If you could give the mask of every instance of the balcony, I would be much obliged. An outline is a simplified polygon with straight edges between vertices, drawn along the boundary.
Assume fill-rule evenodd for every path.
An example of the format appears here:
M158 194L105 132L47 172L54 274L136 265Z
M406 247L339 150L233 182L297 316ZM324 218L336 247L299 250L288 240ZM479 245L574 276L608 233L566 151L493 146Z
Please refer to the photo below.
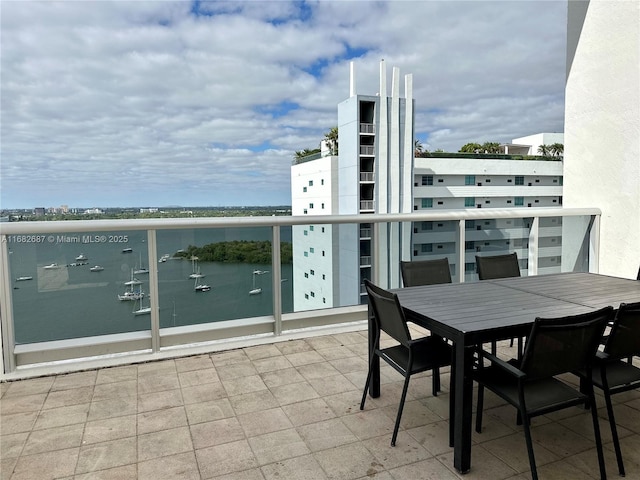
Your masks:
M427 469L438 478L459 478L452 468L452 451L448 444L448 370L442 375L443 393L433 398L428 374L412 378L397 448L388 447L402 378L383 364L381 398L369 399L363 413L358 408L367 367L366 307L358 305L307 312L293 310L285 291L295 279L279 248L271 252L270 263L255 276L268 300L264 312L229 315L228 319L211 321L213 313L193 310L187 320L181 312L180 299L170 297L171 281L191 284L192 260L164 259L169 239L179 239L171 246L200 245L214 238L270 239L273 245L288 243L291 225L309 225L310 217L142 221L28 223L2 224L3 380L17 380L2 383L2 478L67 477L113 476L119 478L215 478L226 474L247 478L363 478L376 474L408 479ZM456 211L393 215L368 215L374 243L381 230L396 222L454 222L459 228L451 232L458 241L452 264L464 259L465 221L482 219L533 218L529 232L529 274L536 274L540 218L562 217L564 255L580 248L589 252L584 262L563 263L563 269L596 268L599 211L592 209L515 209L507 211ZM73 338L15 342L22 337L29 312L19 298L34 281L32 308L46 294L51 308L63 295L77 292L76 301L64 303L64 311L90 325L94 320L84 290L102 289L113 313L112 324L124 317L125 327L117 333L78 335ZM503 416L504 405L495 397L487 397L486 432L474 436L474 478L514 477L528 470L521 432L511 416ZM585 476L596 469L587 411L576 409L560 422L535 424L533 437L556 448L540 455L542 475L564 475L568 465ZM75 282L82 268L92 266L98 251L81 240L129 234L132 252L120 247L113 255L120 272L118 281ZM152 309L143 328L115 296L140 260L149 268L148 279L142 280ZM222 270L223 265L199 261L200 271L214 292L237 271ZM632 395L621 400L619 424L634 426L638 399ZM247 304L255 265L235 265L235 269L250 269L246 287L226 296L237 304ZM312 217L316 230L322 225L357 225L361 216ZM88 257L89 264L45 269L53 263L63 263L65 249ZM628 475L640 475L640 460L631 447L624 449ZM616 465L605 419L602 424L608 468ZM640 431L627 428L622 445L640 445ZM19 268L34 269L36 279L15 281ZM503 356L515 354L506 342L499 347ZM190 293L192 301L212 292ZM471 275L453 281L474 281ZM182 274L172 278L172 269Z

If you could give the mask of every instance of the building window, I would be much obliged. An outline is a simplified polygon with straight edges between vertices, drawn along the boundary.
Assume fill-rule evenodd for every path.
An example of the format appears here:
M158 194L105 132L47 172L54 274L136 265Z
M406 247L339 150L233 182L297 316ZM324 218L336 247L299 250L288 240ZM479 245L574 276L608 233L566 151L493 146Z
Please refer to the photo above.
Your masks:
M422 208L432 208L433 206L433 199L431 198L425 198L421 199L421 204Z
M306 251L304 251L304 256L307 257L308 257L308 252Z
M475 271L475 263L465 263L465 273L474 273Z
M303 211L304 214L307 214L308 213L306 207Z
M433 247L432 244L421 244L421 253L429 253L433 251Z
M321 209L324 209L325 207L325 203L322 203L321 205Z
M438 201L437 203L438 205L442 205L445 203L442 201Z
M326 279L326 275L324 273L322 276L323 281L324 280Z
M321 233L324 233L325 231L325 227L322 227L321 229Z
M307 236L308 235L308 231L306 230L304 230L304 236Z
M321 179L321 185L324 185L324 179Z
M323 258L325 256L325 252L323 249L322 254Z
M314 208L314 204L313 203L309 203L309 209L313 209Z
M323 303L326 303L326 299L327 298L323 297Z
M309 253L314 253L314 247L310 247L309 251L311 252Z
M475 185L475 175L466 175L465 178L465 185Z
M315 272L312 268L310 271L310 275L315 275Z
M433 223L431 222L424 221L422 222L421 223L421 229L424 231L433 230Z
M311 290L310 295L311 297L315 297L315 293L312 291Z
M465 207L473 207L475 204L475 197L465 197Z
M309 227L310 232L311 231L314 231L314 226L313 225Z
M515 185L524 185L524 176L516 176L515 179Z
M306 298L304 299L309 299L309 295L305 293L304 297Z
M524 204L524 197L515 197L514 200L514 205L517 206L523 206Z
M313 180L309 180L309 186L313 186Z
M303 187L303 192L307 192L307 187L305 187L307 186Z
M474 241L466 241L465 244L465 250L469 251L470 250L474 250L475 248L475 246Z
M309 278L309 274L306 272L305 271L304 276L305 278Z
M422 178L422 185L425 186L429 186L433 185L433 176L431 175L423 175Z

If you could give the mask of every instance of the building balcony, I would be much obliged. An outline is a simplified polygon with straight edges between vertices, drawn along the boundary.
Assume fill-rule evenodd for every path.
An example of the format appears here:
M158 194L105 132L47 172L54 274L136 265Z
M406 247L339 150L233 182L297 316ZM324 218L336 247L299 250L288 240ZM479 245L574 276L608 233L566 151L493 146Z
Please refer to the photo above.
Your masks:
M373 474L406 479L427 468L440 478L454 475L448 438L449 374L443 369L441 394L433 398L429 373L412 378L396 448L389 446L401 376L382 365L382 397L368 400L363 413L358 408L367 369L366 305L356 305L296 313L286 299L295 286L295 267L285 261L286 248L272 250L269 264L225 264L174 256L181 249L237 237L279 245L289 243L291 225L308 225L309 217L272 218L18 223L1 225L3 375L0 393L2 401L2 478L148 478L153 477L209 479L232 474L244 478L364 478ZM578 260L575 254L585 244L597 245L599 214L597 210L558 209L554 211L513 209L494 213L494 219L532 217L532 244L528 248L529 275L545 273L537 267L536 225L549 215L563 218L562 269L597 271L597 248ZM474 435L474 476L492 479L499 470L506 478L526 474L527 466L515 460L513 444L523 442L512 418L502 418L502 401L491 396L485 428L505 433L499 441L489 434ZM595 455L582 455L593 448L591 431L579 426L590 422L588 411L577 409L553 429L533 426L539 442L552 444L567 454L552 456L543 468L548 475L563 475L568 461L584 472L595 469ZM490 218L490 210L479 212L431 212L427 214L368 215L375 244L377 231L393 223L450 221L459 223L457 252L449 257L453 264L464 257L465 219ZM141 281L152 311L147 315L133 315L133 302L117 300L133 268L144 266L150 272L133 275ZM313 217L313 225L359 224L360 216ZM625 405L618 421L628 425L637 409L633 396L619 400ZM212 291L194 292L196 280L187 278L198 268ZM640 475L640 468L631 455L626 467L629 477ZM640 443L640 433L628 431L623 444ZM604 440L608 466L615 465L610 440ZM509 357L516 353L506 342L499 345L500 354ZM260 304L259 310L241 310L255 298ZM254 277L262 294L249 296ZM475 281L470 277L454 276L454 281ZM233 307L225 314L221 312L229 302ZM98 263L104 270L90 271ZM71 328L62 320L72 319Z

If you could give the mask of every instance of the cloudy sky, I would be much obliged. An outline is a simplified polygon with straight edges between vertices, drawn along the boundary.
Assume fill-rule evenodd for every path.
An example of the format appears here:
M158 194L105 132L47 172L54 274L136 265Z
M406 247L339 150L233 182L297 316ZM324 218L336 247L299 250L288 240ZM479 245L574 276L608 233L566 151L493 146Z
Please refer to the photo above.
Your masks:
M50 207L66 204L72 207L290 205L290 166L295 150L317 147L325 132L337 124L337 104L349 96L349 62L356 64L357 94L376 95L379 83L379 61L385 59L390 84L391 69L398 66L402 75L413 74L417 137L429 150L457 151L465 142L506 141L532 133L563 131L566 27L566 1L231 1L1 1L1 34L0 43L1 71L0 208Z

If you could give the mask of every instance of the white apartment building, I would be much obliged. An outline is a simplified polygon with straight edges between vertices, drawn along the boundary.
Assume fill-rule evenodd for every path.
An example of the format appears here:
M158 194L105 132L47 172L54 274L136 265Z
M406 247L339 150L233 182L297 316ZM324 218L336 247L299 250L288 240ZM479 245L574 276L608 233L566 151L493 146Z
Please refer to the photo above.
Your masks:
M355 94L355 75L352 64L350 98L338 104L339 156L331 156L325 148L322 155L295 162L291 169L292 215L360 214L364 221L357 225L323 226L309 225L293 227L294 276L294 309L298 311L358 304L365 301L363 283L365 278L371 278L371 266L377 261L379 280L384 285L397 286L400 280L399 263L404 260L448 257L454 277L460 273L455 250L457 227L446 222L423 222L413 225L393 224L379 233L379 251L384 252L384 260L373 258L371 225L366 223L366 213L406 213L427 209L449 209L559 206L562 202L562 161L535 159L491 158L487 155L434 154L430 157L414 158L414 101L412 97L412 76L405 76L405 97L400 97L400 77L398 69L393 70L391 96L387 96L385 65L380 63L380 94L372 96ZM526 221L505 219L499 221L467 222L464 275L471 280L475 274L475 254L479 252L503 253L517 251L526 275L530 225ZM545 272L560 271L561 220L553 218L541 226L539 244L542 254L538 269ZM538 134L515 139L501 148L519 155L535 155L540 144L562 143L562 134Z

